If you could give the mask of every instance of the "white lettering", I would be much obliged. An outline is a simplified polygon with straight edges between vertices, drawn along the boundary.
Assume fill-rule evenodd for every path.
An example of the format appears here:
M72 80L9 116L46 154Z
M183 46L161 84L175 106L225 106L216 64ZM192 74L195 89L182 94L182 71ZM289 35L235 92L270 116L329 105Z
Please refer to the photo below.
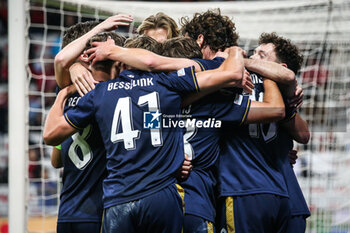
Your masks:
M143 79L135 80L130 80L130 82L117 82L109 83L107 87L107 91L109 91L121 89L130 90L136 87L141 86L139 87L150 86L154 86L153 79L154 78L141 78Z

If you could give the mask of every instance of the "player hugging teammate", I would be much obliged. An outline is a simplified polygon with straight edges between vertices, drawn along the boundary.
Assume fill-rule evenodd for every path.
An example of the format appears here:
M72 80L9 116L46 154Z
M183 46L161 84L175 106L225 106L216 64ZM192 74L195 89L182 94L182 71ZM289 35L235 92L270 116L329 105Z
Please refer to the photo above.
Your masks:
M114 15L100 23L89 22L76 24L65 33L63 47L55 59L55 74L60 90L46 120L43 136L46 144L59 146L53 149L52 164L56 167L63 167L63 187L59 209L57 232L103 232L107 233L124 232L204 233L217 232L258 233L305 232L305 220L310 214L289 161L289 154L293 154L293 140L306 144L310 138L307 123L296 113L302 102L302 91L297 85L295 75L301 67L302 58L298 50L290 41L273 33L261 35L258 46L251 58L246 58L246 52L237 46L238 35L231 19L221 15L219 9L195 14L192 19L182 18L180 31L172 18L160 12L145 19L138 29L140 36L124 41L123 37L112 31L133 21L130 15ZM219 124L208 124L209 120Z

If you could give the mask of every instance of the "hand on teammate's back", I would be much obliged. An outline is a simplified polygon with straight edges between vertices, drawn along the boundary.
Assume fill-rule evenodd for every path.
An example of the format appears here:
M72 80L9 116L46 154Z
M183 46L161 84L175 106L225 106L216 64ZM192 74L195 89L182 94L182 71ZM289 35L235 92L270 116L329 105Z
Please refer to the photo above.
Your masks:
M90 91L95 88L95 84L99 83L98 82L94 80L94 79L91 73L85 66L78 62L70 66L69 70L72 83L75 85L76 89L80 95L81 96L85 95L86 94Z
M289 160L289 161L292 167L294 166L295 163L296 165L296 160L298 159L297 152L296 150L291 150L291 152L290 150L288 154Z
M192 169L193 168L191 160L188 156L189 155L185 154L185 158L183 163L181 167L179 169L177 174L177 178L182 181L186 180L189 176Z

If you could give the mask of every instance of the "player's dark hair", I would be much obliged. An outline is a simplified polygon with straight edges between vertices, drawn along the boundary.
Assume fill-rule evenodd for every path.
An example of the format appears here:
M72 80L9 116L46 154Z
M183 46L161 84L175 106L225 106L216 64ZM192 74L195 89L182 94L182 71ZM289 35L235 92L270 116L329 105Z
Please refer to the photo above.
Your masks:
M124 47L129 48L140 48L148 50L152 52L160 55L163 53L162 44L158 42L154 39L148 36L143 35L135 38L131 39L130 38L125 41Z
M100 42L107 41L108 37L109 37L114 40L115 44L122 47L123 46L126 39L125 37L115 32L105 32L97 34L90 38L86 45L85 51L86 50L92 48L92 42L96 42L94 41Z
M277 35L276 33L262 33L259 39L259 45L261 44L265 44L272 43L275 47L275 51L277 59L282 63L285 63L289 69L293 71L296 75L300 69L302 64L303 58L303 57L300 52L296 45L292 44L290 40Z
M191 38L185 37L178 37L166 40L163 44L163 56L181 58L187 58L191 59L193 58L197 58L201 59L203 55L200 48L196 42L196 41Z
M166 29L167 31L167 38L171 38L179 36L179 30L177 25L175 21L170 17L162 12L158 12L156 15L152 15L143 20L143 21L139 27L138 27L137 31L140 35L144 34L146 30L161 28Z
M88 32L100 23L96 21L87 21L85 22L81 22L74 25L73 25L66 30L63 37L62 45L61 47L63 48L73 41L82 36Z
M123 46L126 39L125 37L118 34L119 33L111 32L104 32L95 35L88 40L90 41L87 42L85 50L92 48L92 42L96 42L94 41L100 42L107 41L108 37L109 37L114 40L115 44L115 45L122 46ZM93 68L96 70L105 71L103 72L109 73L115 61L111 60L106 60L102 61L99 61L94 64Z
M181 17L181 24L182 28L181 31L182 35L188 36L196 40L201 33L204 37L204 40L202 46L203 47L207 45L211 48L210 49L216 52L219 50L223 51L227 48L233 46L237 46L238 35L236 31L235 25L229 17L221 15L220 8L215 10L209 10L204 13L195 13L193 19L191 20L187 17Z

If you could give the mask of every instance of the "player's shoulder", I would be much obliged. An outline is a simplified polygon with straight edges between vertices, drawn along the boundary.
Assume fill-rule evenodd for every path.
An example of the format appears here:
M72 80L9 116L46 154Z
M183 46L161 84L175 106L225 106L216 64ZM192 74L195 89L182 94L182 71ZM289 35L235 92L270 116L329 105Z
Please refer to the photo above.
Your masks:
M124 79L134 79L141 78L145 76L157 76L158 73L155 72L151 72L139 70L134 70L135 69L131 70L125 70L120 73L119 77L113 80Z
M224 58L220 59L215 59L217 58L211 59L201 59L195 58L197 59L193 59L194 61L198 63L201 68L202 71L218 68L224 60Z

